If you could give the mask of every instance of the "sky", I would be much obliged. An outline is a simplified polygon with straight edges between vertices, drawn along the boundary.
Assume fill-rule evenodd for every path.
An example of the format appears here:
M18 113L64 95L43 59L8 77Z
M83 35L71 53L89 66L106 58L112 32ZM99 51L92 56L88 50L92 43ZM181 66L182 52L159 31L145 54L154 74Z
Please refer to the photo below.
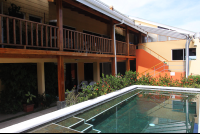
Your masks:
M162 24L187 30L195 32L200 32L200 0L100 0L110 6L112 5L115 9L124 14L129 16L130 17L135 17Z

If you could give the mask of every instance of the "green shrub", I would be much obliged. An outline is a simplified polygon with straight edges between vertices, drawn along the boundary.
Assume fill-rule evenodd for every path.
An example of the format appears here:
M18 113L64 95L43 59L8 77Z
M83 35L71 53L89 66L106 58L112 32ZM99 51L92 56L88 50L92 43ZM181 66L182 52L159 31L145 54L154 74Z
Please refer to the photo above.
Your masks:
M173 80L173 78L168 76L167 74L164 76L159 75L159 77L153 77L150 75L149 74L143 75L139 77L139 74L135 72L131 71L127 71L124 76L119 74L117 76L107 75L105 77L103 73L102 76L102 77L99 82L92 86L90 85L84 88L82 93L79 93L78 96L71 97L77 100L76 103L71 102L73 103L72 104L76 104L83 101L90 99L96 98L96 97L107 94L114 91L119 90L123 88L127 87L131 85L142 85L161 86L180 87L196 88L200 88L200 85L198 81L199 78L193 76L189 76L188 78L183 77L182 76L180 81L178 80ZM76 94L70 93L71 94L75 95ZM72 103L68 102L69 103L71 104Z

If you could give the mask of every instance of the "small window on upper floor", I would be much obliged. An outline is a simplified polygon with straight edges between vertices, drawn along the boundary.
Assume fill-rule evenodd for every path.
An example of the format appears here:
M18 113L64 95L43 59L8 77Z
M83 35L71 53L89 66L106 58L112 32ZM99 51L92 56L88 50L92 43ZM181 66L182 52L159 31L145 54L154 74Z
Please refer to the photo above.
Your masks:
M29 19L31 21L33 21L41 23L42 21L40 17L32 16L30 14Z
M185 49L175 49L177 50L172 50L172 60L185 60L186 58ZM196 48L190 48L189 51L189 60L196 60Z

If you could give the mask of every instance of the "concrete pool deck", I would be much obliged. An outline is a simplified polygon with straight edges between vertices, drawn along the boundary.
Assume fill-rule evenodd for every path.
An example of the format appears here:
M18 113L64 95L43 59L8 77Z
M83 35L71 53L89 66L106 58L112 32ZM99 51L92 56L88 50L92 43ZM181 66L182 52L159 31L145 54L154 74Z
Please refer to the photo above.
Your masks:
M20 112L16 114L11 114L3 115L5 114L0 114L0 129L16 124L17 124L24 121L40 116L45 114L53 112L57 110L57 106L54 106L47 109L41 110L40 111L28 114L24 112ZM3 120L7 120L8 121L3 121ZM14 119L11 119L12 118ZM1 122L2 121L4 122Z

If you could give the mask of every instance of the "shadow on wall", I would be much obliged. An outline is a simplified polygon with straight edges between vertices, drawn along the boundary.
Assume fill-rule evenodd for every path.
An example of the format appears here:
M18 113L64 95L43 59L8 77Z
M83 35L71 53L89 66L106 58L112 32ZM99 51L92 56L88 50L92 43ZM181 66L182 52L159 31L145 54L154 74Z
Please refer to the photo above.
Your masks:
M140 73L142 73L148 69L162 62L163 61L159 60L144 50L140 49L137 49L136 52L136 59L137 59L136 63L137 67L136 65L136 71ZM161 67L166 64L163 63L155 67L157 68ZM162 71L162 67L160 70L158 69L157 71Z

